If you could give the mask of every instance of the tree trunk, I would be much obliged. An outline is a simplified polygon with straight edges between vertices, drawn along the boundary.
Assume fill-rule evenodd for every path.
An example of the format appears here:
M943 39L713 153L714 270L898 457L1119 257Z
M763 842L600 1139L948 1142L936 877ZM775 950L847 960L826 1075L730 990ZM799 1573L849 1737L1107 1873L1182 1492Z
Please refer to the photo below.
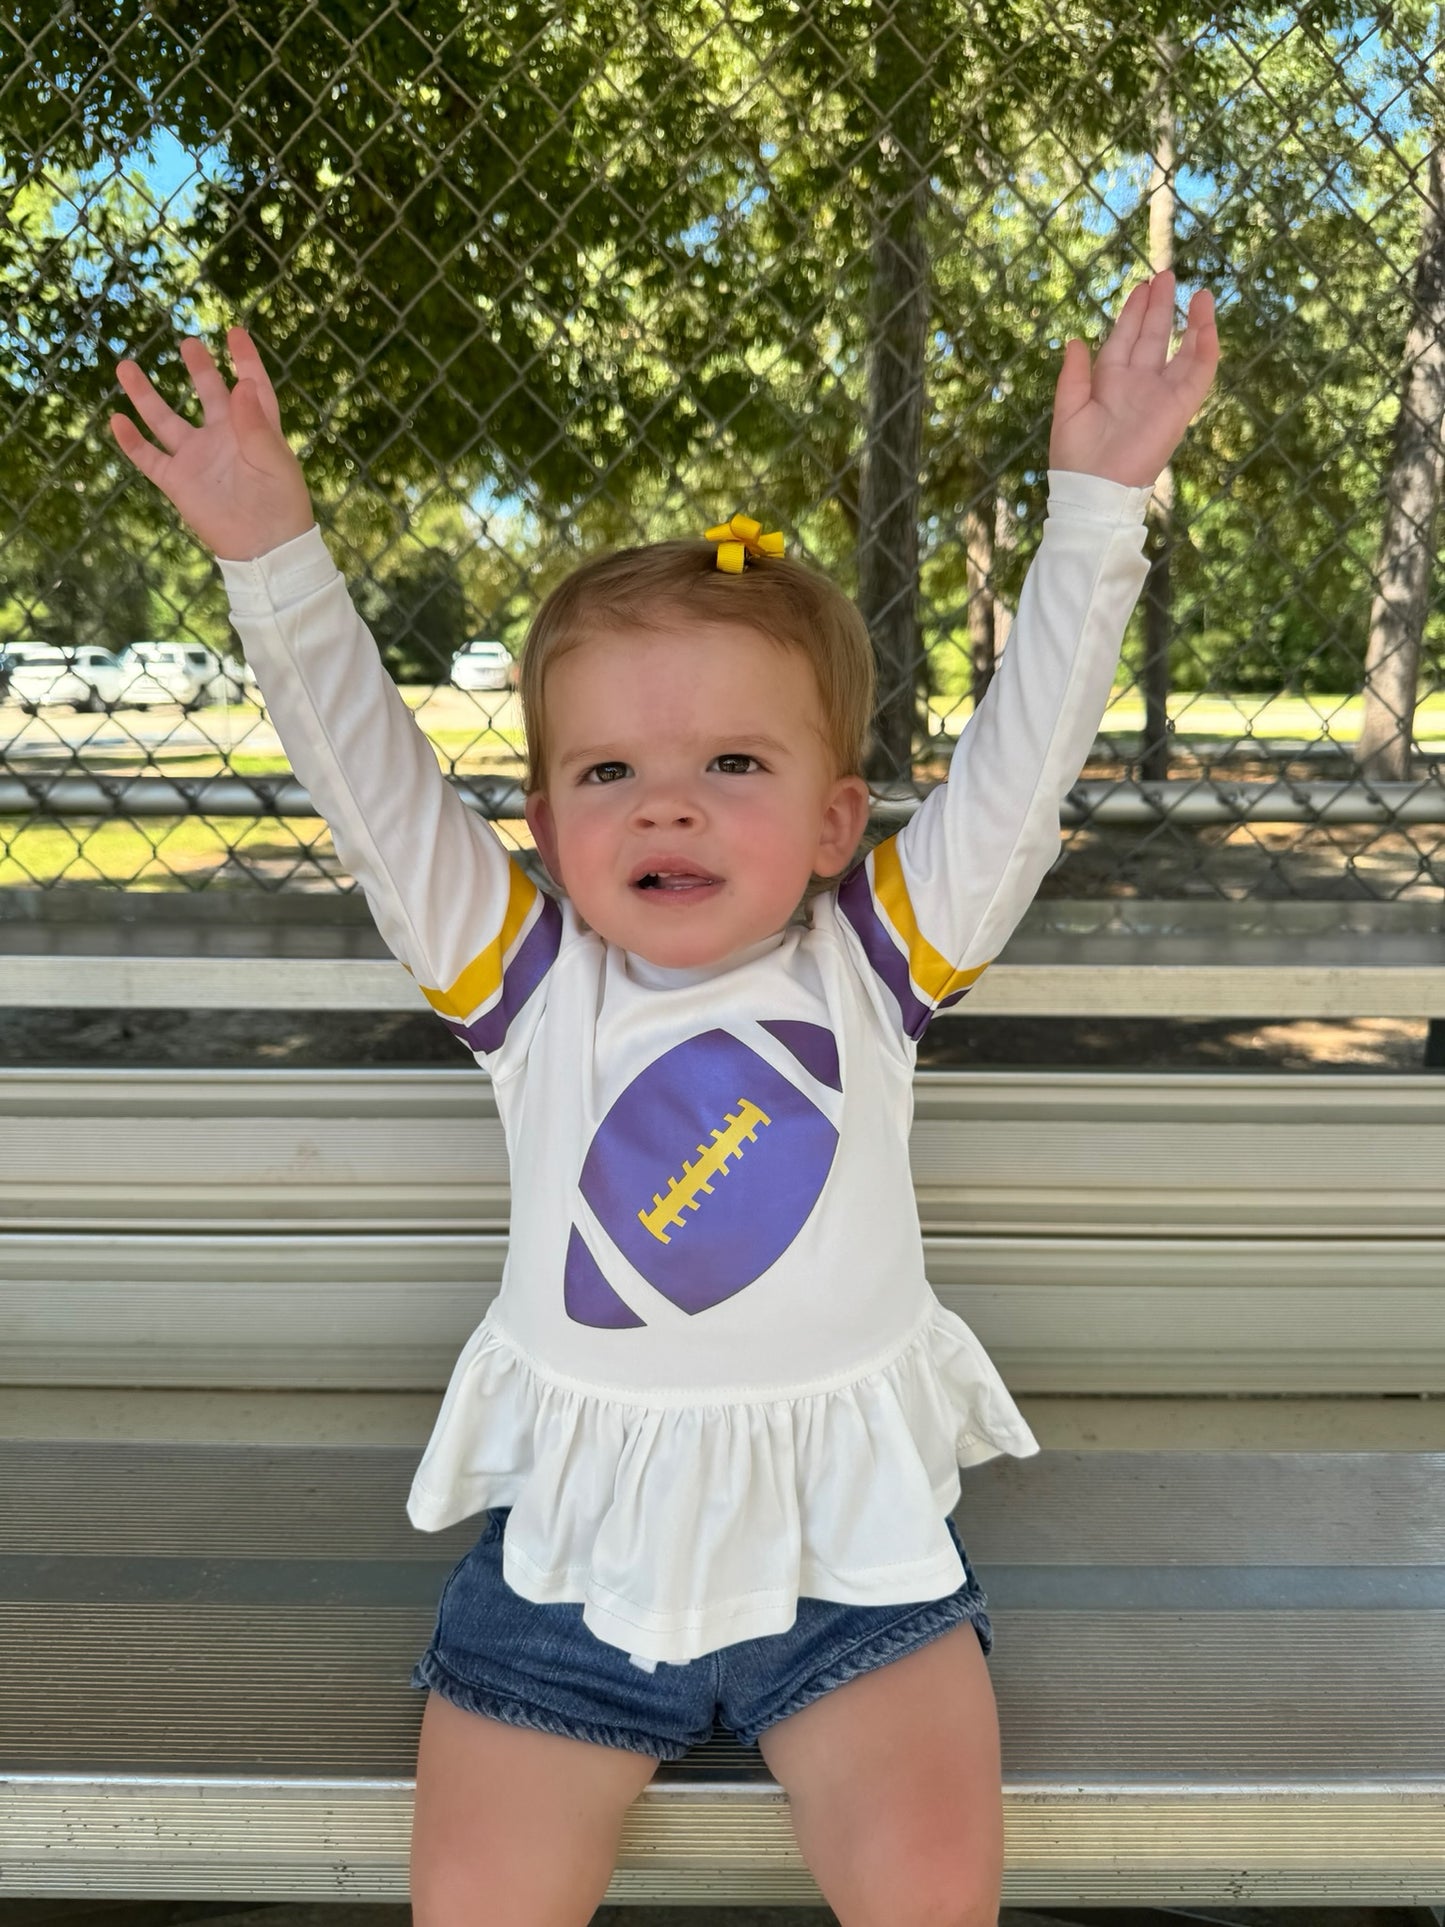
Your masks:
M1441 147L1437 141L1429 155L1428 188L1413 290L1413 316L1406 343L1392 459L1386 482L1386 503L1366 655L1363 723L1356 751L1357 766L1375 780L1408 781L1423 632L1428 611L1434 556L1433 530L1442 479L1442 421L1445 417L1445 204Z
M984 504L976 498L964 512L968 627L970 642L971 690L974 707L981 701L993 677L996 664L997 642L995 622L995 601L992 585L996 513L993 503Z
M929 275L923 234L928 197L930 103L925 22L916 0L875 1L874 101L878 131L874 187L870 324L869 413L863 469L858 598L873 639L879 679L875 745L864 772L874 782L911 779L922 662L917 605L924 354Z
M1172 568L1174 541L1174 493L1172 468L1167 465L1156 482L1149 512L1147 546L1150 568L1144 590L1144 632L1143 691L1146 710L1139 772L1145 780L1164 781L1168 776L1170 751L1167 701L1170 690L1170 647L1173 635ZM1157 39L1158 70L1153 99L1154 161L1149 190L1149 258L1151 275L1173 270L1177 198L1175 182L1175 121L1173 105L1173 77L1179 47L1168 35Z
M996 496L993 556L996 567L1001 553L1006 557L1014 551L1017 541L1017 526L1007 497L1001 492ZM993 616L994 657L995 668L1008 642L1011 631L1014 612L994 588L992 596Z

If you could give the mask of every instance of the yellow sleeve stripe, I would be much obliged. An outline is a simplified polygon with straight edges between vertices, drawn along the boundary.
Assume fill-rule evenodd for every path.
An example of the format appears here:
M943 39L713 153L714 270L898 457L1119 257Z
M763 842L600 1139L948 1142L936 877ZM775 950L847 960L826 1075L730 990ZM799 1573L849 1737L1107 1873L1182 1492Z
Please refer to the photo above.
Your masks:
M445 989L421 986L424 995L434 1008L444 1016L467 1018L494 997L501 987L505 957L525 921L540 892L517 863L509 862L510 888L504 920L497 936L467 964L451 985Z
M908 947L909 976L931 1002L937 1004L954 992L972 985L987 969L987 963L959 972L919 931L905 882L895 835L876 846L872 853L874 895L892 926Z

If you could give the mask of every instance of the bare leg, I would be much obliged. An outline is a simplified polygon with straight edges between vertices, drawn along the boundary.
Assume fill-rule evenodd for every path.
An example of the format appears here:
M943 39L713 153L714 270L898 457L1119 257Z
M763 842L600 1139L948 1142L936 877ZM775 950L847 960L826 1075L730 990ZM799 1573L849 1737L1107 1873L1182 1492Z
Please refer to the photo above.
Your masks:
M623 1816L655 1772L658 1760L639 1754L509 1725L460 1709L431 1691L422 1720L411 1850L411 1891L414 1927L584 1927L600 1905L613 1872Z
M997 1714L986 1662L973 1628L959 1625L906 1656L849 1681L761 1734L759 1744L767 1764L789 1796L793 1826L805 1860L843 1927L996 1927L1003 1869L1002 1789Z

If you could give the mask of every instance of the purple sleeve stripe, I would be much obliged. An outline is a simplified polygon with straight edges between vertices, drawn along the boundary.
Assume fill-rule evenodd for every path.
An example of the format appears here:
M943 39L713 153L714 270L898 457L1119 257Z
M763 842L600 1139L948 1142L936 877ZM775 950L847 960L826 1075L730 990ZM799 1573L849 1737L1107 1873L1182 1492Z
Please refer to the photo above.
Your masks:
M449 1028L475 1053L492 1053L500 1047L514 1017L523 1008L554 962L560 946L562 924L560 910L555 900L540 893L543 908L504 971L500 995L489 1009L468 1021L443 1017Z
M850 873L837 892L838 905L857 935L873 968L897 1002L903 1031L916 1040L921 1037L932 1015L933 1007L919 999L912 988L907 962L878 914L869 883L867 859Z

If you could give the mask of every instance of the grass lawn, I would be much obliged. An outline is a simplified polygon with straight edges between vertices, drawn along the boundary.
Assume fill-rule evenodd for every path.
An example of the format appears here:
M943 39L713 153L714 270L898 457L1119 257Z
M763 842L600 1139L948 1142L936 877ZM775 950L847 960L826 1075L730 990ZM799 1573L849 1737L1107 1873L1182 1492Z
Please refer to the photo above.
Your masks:
M148 817L135 820L89 817L64 819L0 817L0 888L103 884L138 890L177 890L209 886L208 879L234 887L307 887L330 890L338 871L328 827L316 818L294 817L261 819ZM500 824L497 831L508 848L531 844L524 825Z
M291 873L316 879L335 870L329 830L314 818L269 819L253 822L234 819L162 818L123 819L82 817L64 819L0 817L0 887L34 887L52 884L110 884L141 891L192 888L223 868L237 884L247 883L248 868L271 884ZM232 849L238 860L227 862Z
M1356 695L1234 695L1205 692L1175 692L1168 701L1168 713L1178 735L1228 739L1252 736L1260 739L1313 742L1327 740L1346 747L1357 741L1363 716L1363 697ZM1132 687L1113 694L1102 724L1102 733L1140 733L1145 723L1143 694ZM1416 708L1416 740L1445 748L1445 690L1427 695ZM930 708L948 734L956 734L973 710L967 697L951 708L942 707L943 699L935 699Z
M509 740L498 743L495 730L482 734L457 730L427 730L428 738L440 752L444 766L472 769L517 760L524 754L519 732L500 732ZM284 754L235 752L229 756L228 771L237 775L289 775L290 766ZM166 756L165 773L186 776L223 773L221 756L198 750L193 754Z
M1250 695L1184 691L1171 694L1167 710L1178 734L1218 738L1245 737L1352 744L1358 737L1363 715L1362 695ZM454 692L443 698L423 687L407 687L400 692L413 711L450 711L448 724L435 726L425 713L421 719L430 740L451 760L474 748L503 755L503 744L520 755L525 744L521 731L492 721L480 710L471 726L458 726L450 718L457 708ZM1143 694L1133 685L1113 693L1101 729L1106 733L1137 733L1145 726ZM1445 743L1445 690L1427 693L1416 709L1416 732L1419 742ZM957 734L972 712L972 699L966 696L953 701L945 697L933 698L930 708L948 734ZM269 764L259 773L273 773L276 765ZM232 706L233 719L241 706Z

